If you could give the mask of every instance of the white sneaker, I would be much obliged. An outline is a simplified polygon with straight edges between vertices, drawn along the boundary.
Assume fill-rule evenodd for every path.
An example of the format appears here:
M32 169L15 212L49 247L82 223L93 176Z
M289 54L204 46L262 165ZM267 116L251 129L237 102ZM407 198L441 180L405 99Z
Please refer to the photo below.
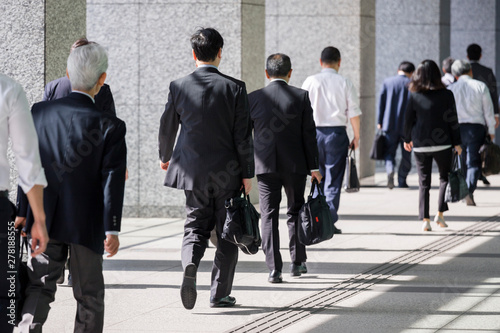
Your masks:
M424 231L432 231L431 224L430 226L430 221L427 221L427 220L423 222L422 229Z
M444 228L448 227L448 226L445 221L443 217L441 217L438 215L436 215L434 221L435 222L442 228Z

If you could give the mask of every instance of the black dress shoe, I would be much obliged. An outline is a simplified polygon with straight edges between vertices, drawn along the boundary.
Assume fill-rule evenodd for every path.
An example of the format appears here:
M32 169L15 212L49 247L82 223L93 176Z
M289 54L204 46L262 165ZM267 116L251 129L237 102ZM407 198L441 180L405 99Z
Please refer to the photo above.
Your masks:
M225 296L227 297L219 298L211 298L210 301L210 307L231 307L235 305L236 304L236 300L235 298L230 296Z
M491 184L483 174L481 178L481 179L484 185L488 186L492 185Z
M333 229L334 227L333 232L335 234L342 234L342 230L337 228L334 226Z
M272 270L269 275L268 282L273 283L281 283L282 281L282 275L281 271L276 270Z
M291 263L290 268L290 272L291 276L301 276L301 274L303 274L307 273L307 268L305 262L299 264L293 263Z
M196 302L197 295L196 286L196 280L197 268L194 263L190 263L185 267L183 280L180 292L183 305L187 310L193 309Z

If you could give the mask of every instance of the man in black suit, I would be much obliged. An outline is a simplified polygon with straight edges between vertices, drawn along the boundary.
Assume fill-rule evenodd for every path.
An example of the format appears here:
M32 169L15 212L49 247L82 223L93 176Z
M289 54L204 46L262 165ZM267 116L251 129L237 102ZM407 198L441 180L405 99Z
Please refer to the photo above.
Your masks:
M73 90L67 97L52 101L38 103L33 106L32 112L39 139L40 153L48 184L44 191L44 206L46 213L46 221L50 240L45 253L30 259L28 272L30 280L19 326L22 332L41 332L43 324L46 320L56 289L56 281L66 260L69 248L72 255L70 267L73 281L73 292L78 304L75 322L75 332L102 332L104 316L104 282L102 272L102 255L104 250L109 253L108 257L115 255L119 247L118 233L120 229L123 200L126 162L125 123L117 118L99 111L94 104L94 97L104 83L108 64L106 51L99 44L89 44L75 49L68 58L67 71ZM27 229L31 227L31 218L28 212Z
M292 276L298 276L308 271L305 265L306 257L305 246L298 241L298 213L304 202L304 195L306 179L308 173L320 183L322 178L319 171L315 123L313 117L313 112L307 91L288 85L292 71L290 58L284 54L277 53L269 56L267 60L265 73L267 78L271 81L267 87L253 92L249 95L250 111L254 129L254 143L256 167L256 172L259 188L259 200L262 223L262 247L266 257L266 263L270 271L268 282L273 283L282 283L282 272L283 262L280 252L279 229L279 211L282 187L284 187L288 202L287 220L289 239L289 247L291 260L290 271Z
M65 97L72 92L71 83L67 76L62 77L48 83L45 87L43 97L43 101L49 101ZM101 88L95 97L95 105L98 109L111 115L116 116L116 112L115 108L114 99L109 86L105 83ZM93 43L95 42L89 41L85 38L80 38L71 47L70 52L71 52L78 47Z
M243 185L247 194L251 188L251 179L254 175L253 147L246 89L244 82L235 79L219 72L217 68L221 60L223 38L214 28L201 28L190 39L197 68L193 73L170 83L168 101L161 119L159 133L159 151L162 169L167 171L164 186L185 190L187 215L182 250L182 261L184 276L181 288L181 298L185 309L192 309L196 301L196 274L200 261L204 254L211 231L216 228L218 243L213 265L210 303L210 307L226 307L235 305L235 298L230 296L238 254L238 246L221 239L226 210L224 204L225 200L236 196ZM179 124L182 124L177 142L174 149Z

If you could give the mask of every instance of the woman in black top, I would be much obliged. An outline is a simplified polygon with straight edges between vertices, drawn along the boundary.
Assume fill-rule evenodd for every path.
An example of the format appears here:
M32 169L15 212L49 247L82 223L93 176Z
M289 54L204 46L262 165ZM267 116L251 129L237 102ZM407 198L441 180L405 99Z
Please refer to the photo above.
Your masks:
M453 146L457 153L461 154L459 126L453 93L445 88L441 81L441 75L437 64L431 60L424 60L417 68L412 77L409 88L411 93L405 116L404 137L404 146L407 151L414 151L419 180L419 218L423 220L423 231L431 231L429 212L429 192L431 185L432 162L433 158L438 165L440 181L438 205L438 212L434 220L440 227L447 227L442 213L448 210L448 205L444 200L446 187L448 182L448 174L451 168L453 154L452 150Z

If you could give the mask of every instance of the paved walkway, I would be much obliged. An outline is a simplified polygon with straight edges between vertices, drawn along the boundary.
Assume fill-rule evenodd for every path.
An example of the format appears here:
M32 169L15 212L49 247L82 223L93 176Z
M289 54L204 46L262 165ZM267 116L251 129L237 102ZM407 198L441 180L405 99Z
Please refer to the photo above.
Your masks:
M229 309L213 309L209 307L209 290L211 263L215 248L208 248L198 274L198 302L192 311L185 310L180 302L179 288L182 277L180 251L183 228L183 219L124 219L121 237L121 250L114 258L105 259L106 305L105 332L345 332L500 332L500 176L490 176L491 187L480 185L475 196L477 207L468 207L463 203L452 204L445 216L450 228L442 229L432 222L433 232L421 232L421 222L417 220L418 196L418 180L416 174L411 174L408 181L410 189L386 189L384 174L377 174L372 183L379 185L363 187L359 193L342 193L339 227L345 232L331 240L308 248L308 274L292 279L285 270L283 284L268 284L268 273L262 251L251 257L240 252L232 296L237 297L237 306ZM62 285L57 292L44 332L72 332L75 309L71 288ZM431 213L437 209L437 175L434 173L431 194ZM289 263L287 248L281 246L286 268ZM282 222L282 244L286 244L286 224Z

